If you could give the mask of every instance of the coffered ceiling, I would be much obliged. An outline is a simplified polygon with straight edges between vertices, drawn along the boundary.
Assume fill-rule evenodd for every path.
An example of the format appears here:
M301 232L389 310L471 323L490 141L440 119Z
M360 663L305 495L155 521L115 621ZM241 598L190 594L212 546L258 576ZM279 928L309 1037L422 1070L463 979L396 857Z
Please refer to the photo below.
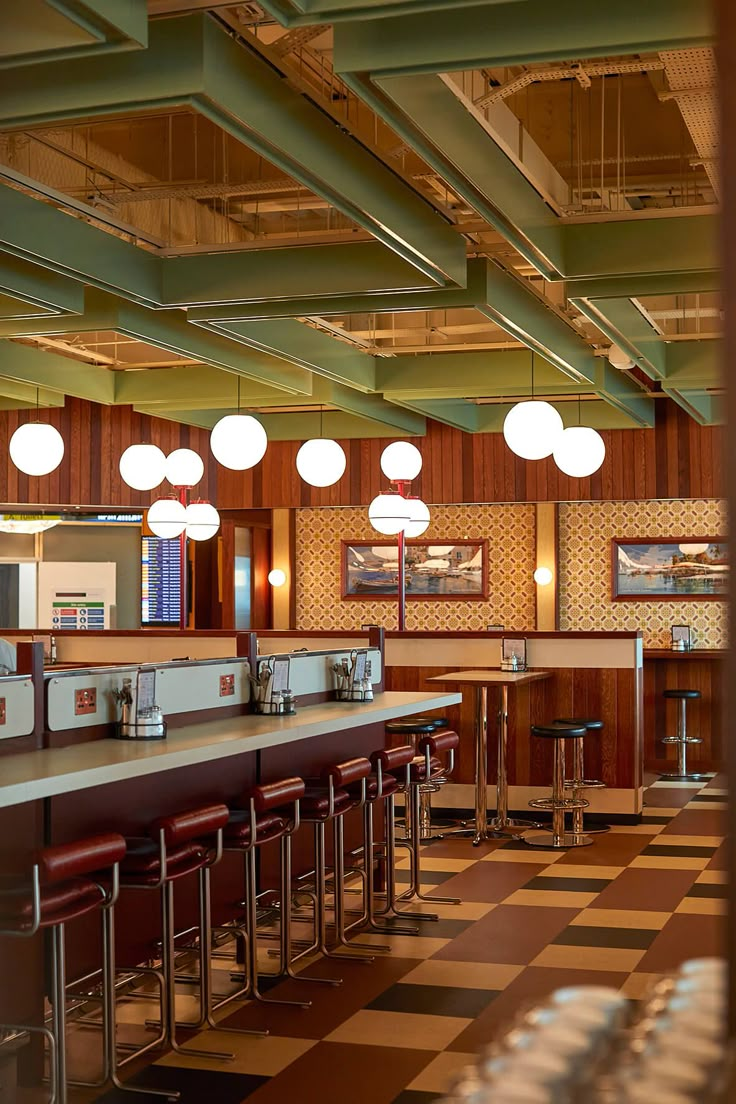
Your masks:
M600 428L653 425L656 402L673 399L702 424L719 421L721 309L717 268L718 177L715 78L709 5L686 0L626 0L599 6L580 0L272 0L214 5L195 0L27 0L0 13L0 406L59 403L69 394L207 427L237 402L258 412L272 437L301 439L311 410L324 409L324 432L343 437L422 435L429 417L471 432L498 430L511 403L534 392L554 400L569 425L583 396L587 422ZM614 342L635 362L628 373L612 368L606 355Z

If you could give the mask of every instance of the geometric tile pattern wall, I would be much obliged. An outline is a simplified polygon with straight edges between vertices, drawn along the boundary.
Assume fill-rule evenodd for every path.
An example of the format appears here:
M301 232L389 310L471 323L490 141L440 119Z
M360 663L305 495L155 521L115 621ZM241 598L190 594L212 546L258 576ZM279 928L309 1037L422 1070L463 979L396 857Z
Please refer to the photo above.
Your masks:
M559 551L560 629L582 631L643 630L645 647L667 647L670 642L670 627L673 623L690 624L696 647L716 648L727 646L727 609L725 601L665 602L644 601L611 602L611 538L634 538L723 536L727 534L726 506L722 500L658 500L634 502L590 502L561 504L559 512Z
M512 631L532 629L536 622L534 579L536 532L535 506L531 504L431 506L432 522L423 537L443 544L458 539L486 539L488 543L489 600L467 602L451 600L407 602L406 628L415 631L463 631L482 630L489 624L499 624ZM299 630L355 630L363 623L374 622L392 630L396 627L396 602L341 600L341 540L369 542L378 536L369 524L366 507L353 508L301 509L296 512L296 561L298 566L296 593L296 625Z

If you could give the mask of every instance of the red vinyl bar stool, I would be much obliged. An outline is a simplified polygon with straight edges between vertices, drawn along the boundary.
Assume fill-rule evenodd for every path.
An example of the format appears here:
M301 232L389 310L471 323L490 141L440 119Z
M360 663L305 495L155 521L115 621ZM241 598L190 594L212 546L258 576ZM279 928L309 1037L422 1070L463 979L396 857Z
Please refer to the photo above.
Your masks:
M114 1059L110 1068L109 1055L114 1053L114 959L111 935L112 910L118 894L119 865L126 852L126 841L118 833L107 833L64 844L45 848L40 851L27 879L3 878L0 884L0 936L30 938L42 929L50 934L52 1029L30 1025L1 1025L6 1028L41 1034L49 1044L50 1072L50 1104L66 1104L69 1084L66 1068L66 975L65 924L96 910L101 911L103 930L103 1025L105 1048L105 1071L114 1082Z
M418 738L438 730L443 730L449 726L446 718L434 718L423 715L400 718L385 724L386 735L399 735L409 738L416 755ZM427 782L420 788L420 820L421 838L423 842L443 838L441 832L433 832L431 801L432 794L437 792L446 779L442 778L432 782ZM405 838L410 839L412 834L411 823L411 808L407 805L404 818ZM459 822L446 822L435 826L439 829L456 827Z
M397 793L407 793L409 786L409 768L415 757L415 747L411 744L398 747L380 749L370 756L372 771L366 780L366 798L363 810L363 849L365 884L365 909L360 921L351 926L358 926L361 922L374 931L390 934L417 934L418 928L381 925L377 920L403 916L396 909L395 850L395 798ZM373 860L378 853L385 859L386 893L386 908L378 912L373 874ZM381 802L384 821L384 842L375 843L375 806Z
M357 952L346 938L344 896L345 868L344 845L344 817L349 811L364 807L366 798L366 780L371 772L371 762L364 758L356 758L326 766L322 771L319 780L307 780L305 795L301 803L302 821L314 825L316 899L315 906L315 944L296 957L300 958L314 949L326 957L347 959L366 962L373 962L373 957ZM332 822L333 832L334 914L336 943L340 946L350 948L352 954L327 947L326 854L325 825ZM354 787L353 793L346 787ZM332 979L334 985L339 979Z
M136 1049L119 1066L159 1045L181 1054L232 1060L232 1054L181 1047L176 1038L176 1026L193 1029L205 1026L211 1004L211 928L209 914L209 869L222 859L223 830L229 819L229 809L223 804L213 804L156 819L149 827L147 837L127 839L127 854L120 867L121 886L125 889L157 891L160 896L162 939L162 970L164 979L160 1033L153 1041ZM200 1018L195 1022L176 1025L174 881L196 873L198 877L199 903L198 936Z
M410 766L409 787L406 800L411 810L411 838L406 842L399 840L399 845L408 847L410 856L410 888L398 897L398 901L413 899L435 903L460 904L460 899L423 894L421 888L421 846L422 842L420 816L422 787L429 783L446 782L452 774L455 750L459 744L459 734L449 729L441 729L422 737L418 744L419 755L414 758ZM422 918L436 920L440 918L435 914L422 914ZM400 911L399 915L408 915Z
M305 792L305 782L297 776L253 787L245 795L242 809L232 811L224 831L224 851L242 854L244 864L245 906L245 924L223 926L213 930L228 934L243 934L246 949L244 983L241 988L221 999L211 1006L208 1022L220 1029L252 1034L239 1028L221 1028L213 1022L211 1013L234 1000L251 998L263 1002L306 1008L311 1007L311 1002L284 1001L264 996L260 991L258 982L257 901L258 848L269 842L280 841L280 968L276 975L288 974L302 980L307 980L292 972L291 962L292 956L291 931L292 916L291 895L291 841L300 824L300 802Z
M573 798L577 798L589 789L605 789L605 783L599 780L585 779L584 750L585 737L574 740L573 753L573 778L565 780L565 789L572 791ZM572 829L574 834L602 834L610 831L610 824L584 825L584 809L580 807L573 810L572 821ZM602 721L598 719L580 718L557 718L555 723L567 724L575 726L581 726L585 728L587 737L593 738L599 735L604 726Z

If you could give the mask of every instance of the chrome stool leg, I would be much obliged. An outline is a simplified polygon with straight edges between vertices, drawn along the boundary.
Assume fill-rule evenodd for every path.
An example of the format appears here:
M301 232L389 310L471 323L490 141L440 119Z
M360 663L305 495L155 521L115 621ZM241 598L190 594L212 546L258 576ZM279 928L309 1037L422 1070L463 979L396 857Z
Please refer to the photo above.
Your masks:
M250 997L263 1003L306 1009L312 1006L310 1001L294 1001L268 997L260 993L259 984L257 938L257 893L256 848L254 847L244 854L247 876L246 893L250 986ZM282 903L281 928L287 928L291 921L290 897L288 893L286 899ZM280 938L282 950L284 945L282 932Z
M412 837L409 843L410 867L410 888L396 898L399 902L415 898L415 899L432 903L460 904L460 899L434 895L424 894L421 889L421 868L420 864L421 842L419 827L420 821L420 799L419 786L415 783L410 783L407 801L411 801L412 819Z
M373 931L388 934L418 934L418 927L405 927L380 925L375 921L378 916L386 918L390 915L399 916L395 909L395 852L394 837L395 827L393 811L394 807L394 794L390 795L383 799L384 809L386 876L386 911L376 912L376 895L371 871L368 875L366 885L368 912L368 927ZM366 802L364 809L364 828L365 854L372 857L374 850L373 815L373 803ZM372 858L366 861L372 869Z
M309 952L303 952L294 959L291 932L291 924L283 924L282 918L282 933L281 956L282 968L285 975L295 980L332 986L336 987L342 985L342 979L313 977L295 971L293 963ZM282 839L283 849L281 891L282 907L287 898L289 902L289 916L291 920L292 867L291 860L291 838L287 836ZM321 907L319 903L319 896L317 892L314 896L315 951L319 949L320 933L320 925L319 914ZM318 874L315 877L318 882Z
M709 775L698 772L689 772L687 766L687 748L689 744L696 745L702 743L702 739L698 737L688 737L687 732L687 699L682 697L679 701L677 732L676 737L666 737L661 741L666 745L674 744L678 747L678 772L664 773L659 776L660 781L698 781L707 779Z
M565 782L565 789L570 789L574 800L581 798L585 790L590 789L605 788L603 783L596 780L586 780L584 765L584 738L576 738L573 742L573 779ZM603 834L610 831L610 825L594 825L584 824L584 806L573 807L572 818L572 828L573 834L581 836L585 834L590 835Z
M565 764L565 739L556 738L554 744L553 789L551 798L540 799L530 802L532 808L552 810L552 837L546 832L536 832L526 833L523 839L528 845L551 849L562 849L592 844L593 840L589 836L572 832L565 833L565 811L574 809L576 801L564 799ZM588 805L583 799L577 798L584 808Z

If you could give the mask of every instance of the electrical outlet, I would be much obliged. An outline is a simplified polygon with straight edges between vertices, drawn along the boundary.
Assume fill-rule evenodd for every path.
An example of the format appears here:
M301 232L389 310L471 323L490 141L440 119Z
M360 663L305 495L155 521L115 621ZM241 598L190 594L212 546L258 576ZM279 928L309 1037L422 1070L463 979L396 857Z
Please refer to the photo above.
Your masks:
M235 694L235 677L233 673L229 675L220 675L220 688L219 693L220 697L231 696Z
M96 690L93 686L89 688L79 689L75 691L75 715L86 715L95 713L97 708L96 701Z
M3 696L0 700L0 725L6 725L6 700Z

